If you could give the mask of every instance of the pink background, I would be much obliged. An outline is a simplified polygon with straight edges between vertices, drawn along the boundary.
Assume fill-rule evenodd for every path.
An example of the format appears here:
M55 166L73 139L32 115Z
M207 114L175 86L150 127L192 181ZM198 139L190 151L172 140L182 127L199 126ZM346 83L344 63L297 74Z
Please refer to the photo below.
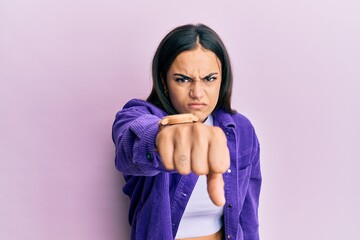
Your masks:
M151 88L150 67L151 59L159 41L169 30L180 24L203 22L214 28L222 37L228 48L233 64L235 79L233 106L251 119L256 128L262 147L263 186L260 206L261 238L271 240L302 240L306 239L349 240L360 239L360 186L359 128L360 116L360 5L358 0L266 1L221 1L197 0L169 1L31 0L0 0L0 239L51 240L112 240L129 238L129 227L127 221L128 198L122 194L123 178L114 168L114 149L111 139L111 126L116 112L129 99L135 97L146 98Z

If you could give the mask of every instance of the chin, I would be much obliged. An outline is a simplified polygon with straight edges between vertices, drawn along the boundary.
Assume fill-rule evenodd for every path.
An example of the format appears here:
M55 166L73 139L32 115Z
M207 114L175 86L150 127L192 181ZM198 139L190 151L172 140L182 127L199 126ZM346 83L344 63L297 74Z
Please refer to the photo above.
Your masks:
M204 114L193 113L197 118L198 116L199 122L204 122L208 115L205 116Z

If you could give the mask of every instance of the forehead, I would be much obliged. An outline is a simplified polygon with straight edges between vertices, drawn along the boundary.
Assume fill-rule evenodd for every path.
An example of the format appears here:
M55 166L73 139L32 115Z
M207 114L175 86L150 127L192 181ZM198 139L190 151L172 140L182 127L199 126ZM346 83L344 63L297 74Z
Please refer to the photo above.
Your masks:
M176 57L169 70L172 71L180 71L188 73L200 72L219 71L221 70L221 65L220 61L216 55L211 51L200 47L196 48L197 49L182 52Z

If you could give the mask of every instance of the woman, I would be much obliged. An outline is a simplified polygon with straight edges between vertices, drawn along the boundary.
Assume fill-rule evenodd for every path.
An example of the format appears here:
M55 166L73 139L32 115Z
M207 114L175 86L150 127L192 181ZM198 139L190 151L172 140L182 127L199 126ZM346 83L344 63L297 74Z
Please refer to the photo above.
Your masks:
M131 239L196 239L200 240L213 239L241 239L252 240L259 239L258 228L258 208L261 180L259 157L259 144L253 127L248 119L231 109L232 75L229 57L224 45L218 35L206 25L182 25L169 32L159 45L154 57L152 69L153 81L153 89L146 101L135 99L131 100L117 113L113 128L113 138L116 148L116 168L124 174L126 182L123 190L130 198L129 221L131 225Z

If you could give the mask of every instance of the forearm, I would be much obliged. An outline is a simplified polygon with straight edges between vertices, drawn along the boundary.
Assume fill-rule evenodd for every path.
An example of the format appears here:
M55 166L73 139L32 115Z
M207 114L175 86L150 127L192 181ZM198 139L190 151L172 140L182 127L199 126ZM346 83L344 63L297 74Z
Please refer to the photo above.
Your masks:
M115 162L117 169L125 174L134 175L156 175L159 171L163 171L165 170L162 165L159 156L155 150L155 139L158 132L158 123L160 118L154 115L144 113L140 111L120 111L117 115L113 127L113 140L115 144L116 150Z

